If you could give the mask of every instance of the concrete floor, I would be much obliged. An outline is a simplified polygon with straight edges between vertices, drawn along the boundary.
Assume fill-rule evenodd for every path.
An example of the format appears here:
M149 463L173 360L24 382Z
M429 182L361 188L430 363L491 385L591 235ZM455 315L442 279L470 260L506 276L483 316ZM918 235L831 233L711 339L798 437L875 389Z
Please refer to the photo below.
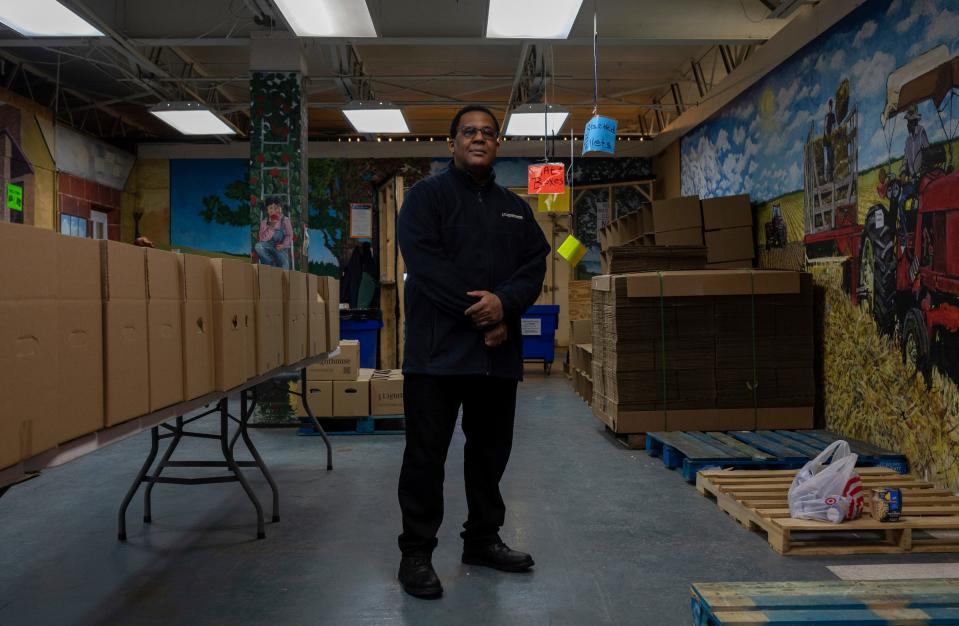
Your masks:
M691 623L687 588L692 581L833 579L826 564L957 561L948 555L817 558L782 557L771 551L762 535L744 530L658 460L612 443L560 373L547 378L533 367L521 387L513 455L503 486L508 508L505 542L534 554L538 566L528 575L507 574L461 565L458 532L466 510L462 476L462 433L457 431L447 467L447 517L433 561L447 591L440 601L423 601L406 596L397 585L399 514L395 494L403 447L403 436L334 437L334 472L325 472L322 440L295 436L293 430L256 430L253 436L280 486L282 522L268 525L266 540L254 540L253 508L237 484L186 487L159 485L154 492L153 526L142 525L140 499L130 509L128 543L116 541L116 508L149 448L146 433L68 464L12 489L0 502L0 624L189 624L564 625L631 624L663 626ZM184 444L181 459L216 442L193 440ZM251 473L253 486L268 504L267 483Z

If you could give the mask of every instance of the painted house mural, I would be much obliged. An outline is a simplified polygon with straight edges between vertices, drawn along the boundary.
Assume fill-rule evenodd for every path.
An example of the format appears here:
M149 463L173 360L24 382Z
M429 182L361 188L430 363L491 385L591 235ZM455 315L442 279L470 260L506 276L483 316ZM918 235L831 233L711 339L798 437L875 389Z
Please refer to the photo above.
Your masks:
M827 426L907 452L917 471L948 486L959 487L959 175L956 171L959 108L959 2L943 0L874 0L866 2L681 140L682 193L707 197L737 193L752 195L761 268L809 268L824 293L822 375Z

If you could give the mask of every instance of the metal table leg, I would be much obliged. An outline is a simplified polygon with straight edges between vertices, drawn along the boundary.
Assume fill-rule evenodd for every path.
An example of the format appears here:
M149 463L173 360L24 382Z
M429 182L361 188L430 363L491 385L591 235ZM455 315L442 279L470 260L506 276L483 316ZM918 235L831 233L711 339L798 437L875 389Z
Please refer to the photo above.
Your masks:
M243 390L240 395L241 401L241 414L240 418L239 431L248 449L254 458L257 466L263 474L271 488L273 497L273 502L272 523L280 522L278 488L268 468L253 443L248 431L247 425L248 421L252 415L255 404L255 397L253 403L248 403L247 392L256 393L251 390Z
M263 509L257 497L236 462L230 449L228 401L225 397L219 402L220 410L221 434L220 433L221 449L224 457L229 468L241 485L254 506L257 514L257 539L265 538L265 527Z
M159 428L154 426L151 430L151 449L148 456L123 500L118 515L118 539L125 542L127 538L126 529L126 513L130 503L135 495L139 487L155 459L158 452L159 442Z
M152 491L163 471L169 463L173 453L179 444L183 434L183 417L179 415L176 419L176 424L172 439L153 474L146 478L147 485L144 492L144 507L143 519L144 523L152 523Z
M327 471L333 470L332 457L332 447L327 435L315 416L309 404L308 396L309 396L307 376L307 371L305 368L300 370L300 395L303 406L309 418L313 423L314 431L319 432L324 441L327 451Z

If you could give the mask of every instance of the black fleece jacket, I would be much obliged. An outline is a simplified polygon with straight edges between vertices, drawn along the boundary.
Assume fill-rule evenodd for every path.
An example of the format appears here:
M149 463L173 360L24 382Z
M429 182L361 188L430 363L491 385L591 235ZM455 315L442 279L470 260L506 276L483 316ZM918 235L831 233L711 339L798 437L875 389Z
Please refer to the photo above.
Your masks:
M397 238L407 269L405 288L406 337L403 372L413 374L450 375L485 375L522 380L522 339L520 325L521 316L536 300L541 292L550 248L528 204L513 193L495 183L495 173L484 185L477 185L469 174L454 167L452 161L446 171L415 184L406 196L398 217ZM497 348L485 347L483 331L474 328L464 311L478 300L465 294L479 290L494 292L502 302L508 331L507 340Z

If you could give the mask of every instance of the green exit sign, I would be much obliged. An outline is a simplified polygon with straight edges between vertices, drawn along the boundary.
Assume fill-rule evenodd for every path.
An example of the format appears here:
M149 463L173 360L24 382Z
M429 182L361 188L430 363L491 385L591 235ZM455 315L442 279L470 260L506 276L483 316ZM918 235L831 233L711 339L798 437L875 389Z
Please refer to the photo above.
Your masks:
M6 207L12 211L23 212L23 190L19 185L7 183L6 188Z

